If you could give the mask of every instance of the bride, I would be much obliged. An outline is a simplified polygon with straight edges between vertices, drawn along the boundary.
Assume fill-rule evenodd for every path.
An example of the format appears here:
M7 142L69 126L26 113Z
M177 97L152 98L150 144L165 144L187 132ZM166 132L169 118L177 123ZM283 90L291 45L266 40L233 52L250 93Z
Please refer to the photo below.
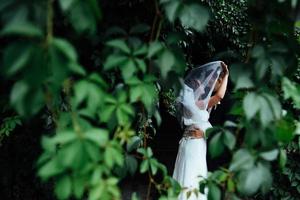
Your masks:
M214 61L195 68L187 75L184 81L183 87L177 100L179 107L181 121L184 128L183 136L179 143L179 147L176 160L173 174L173 178L178 181L182 188L181 192L179 195L178 200L206 200L208 191L205 188L205 194L199 193L199 183L203 178L207 178L206 147L205 131L212 126L208 120L211 109L221 101L224 96L226 91L229 73L227 66L223 61Z

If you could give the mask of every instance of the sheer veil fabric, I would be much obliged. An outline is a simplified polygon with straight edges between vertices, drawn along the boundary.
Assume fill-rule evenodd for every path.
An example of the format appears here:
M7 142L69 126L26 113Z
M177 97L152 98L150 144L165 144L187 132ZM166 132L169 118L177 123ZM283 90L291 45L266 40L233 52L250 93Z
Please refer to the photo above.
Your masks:
M182 127L195 126L205 132L208 128L213 127L208 120L210 111L208 108L208 103L214 89L217 80L222 70L221 61L215 61L196 67L190 71L184 80L183 86L177 99L177 106L179 117ZM194 138L183 136L179 143L179 147L177 155L173 174L173 178L178 181L183 189L178 198L178 200L206 200L208 191L206 187L204 195L198 192L192 192L189 198L187 198L189 191L197 191L199 188L199 183L202 179L207 177L206 149L207 150L205 138Z

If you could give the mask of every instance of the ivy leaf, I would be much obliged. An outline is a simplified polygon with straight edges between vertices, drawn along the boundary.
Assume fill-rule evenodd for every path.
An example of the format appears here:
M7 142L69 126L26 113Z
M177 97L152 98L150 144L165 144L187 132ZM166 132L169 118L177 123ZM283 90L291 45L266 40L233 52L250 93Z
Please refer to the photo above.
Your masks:
M165 50L160 57L159 64L160 62L160 70L162 74L162 77L166 78L167 74L171 69L172 67L175 63L175 58L173 54L169 50Z
M72 5L73 4L77 1L75 0L59 0L60 6L64 12L65 11L66 11L70 9Z
M249 120L253 118L255 114L259 111L260 105L256 93L250 92L244 98L243 102L243 106L246 116L248 119Z
M273 118L277 120L280 119L282 112L281 104L278 99L274 96L267 93L264 93L264 97L268 100L270 108L271 109L273 114Z
M261 155L259 156L266 160L269 161L275 160L277 157L279 152L278 149L274 149L266 152L262 152L258 155Z
M148 51L147 57L150 58L155 55L159 53L163 50L163 47L161 43L157 42L151 42L149 46Z
M109 55L106 59L104 65L104 70L109 70L122 65L128 60L128 57L127 56L123 56L112 54L113 55Z
M155 159L150 159L149 163L150 161L150 166L152 174L155 175L157 173L158 167L158 161Z
M67 199L71 194L71 178L67 175L64 176L57 181L55 188L55 192L59 200L60 199Z
M238 178L239 182L239 183L237 186L238 190L243 194L247 195L251 195L255 193L258 190L264 176L261 172L261 170L255 166L255 167L249 169L241 172L241 173Z
M296 127L292 124L291 125L288 121L281 119L283 120L279 120L276 124L275 136L277 140L282 142L287 143L291 141L294 137L294 132Z
M100 147L104 147L108 141L108 131L104 129L99 129L94 128L90 129L85 132L85 136L84 137L98 145Z
M64 170L64 169L59 163L58 159L55 156L54 158L50 160L43 165L39 168L38 175L44 180L46 180L53 176L55 176L63 172Z
M213 200L220 200L221 198L221 192L219 188L219 187L212 183L210 184L209 185L208 199Z
M222 134L223 133L219 132L215 134L211 140L209 144L209 150L210 154L212 157L213 158L218 157L224 150L224 145L222 143Z
M131 175L134 175L135 171L136 172L138 164L136 159L132 156L130 155L126 155L125 162L126 165L128 170Z
M229 150L233 150L234 146L235 146L236 140L235 136L229 131L226 131L223 133L224 143L228 148Z
M7 75L9 76L13 75L23 69L28 63L32 54L33 46L19 42L18 43L14 43L10 45L5 49L3 57L4 70Z
M208 22L209 18L210 18L208 10L202 6L201 6L197 4L187 4L189 5L184 5L182 11L181 9L179 18L183 26L185 26L189 28L192 28L198 31L202 31L205 27Z
M260 58L265 57L265 51L263 47L264 46L259 45L255 45L253 49L252 50L251 54L253 58Z
M267 99L263 96L259 96L257 100L260 105L260 120L263 126L265 126L271 122L274 118L273 111L272 113L272 108L270 104Z
M180 1L172 1L168 2L165 6L166 14L168 18L168 19L170 22L174 22L177 17L177 16L179 9L182 5L181 6Z
M265 75L269 66L270 63L268 59L264 58L261 58L257 60L255 64L256 73L259 79L262 79Z
M53 46L54 46L62 52L60 53L62 53L71 61L72 61L76 62L77 60L77 54L73 46L67 41L63 39L59 38L55 38L52 40Z
M285 166L287 161L287 157L286 150L282 149L280 150L279 159L279 166L283 169Z
M142 141L140 137L136 136L133 136L127 144L127 145L126 147L128 152L132 152L131 151L138 148L141 142Z
M126 45L125 41L117 39L109 41L105 44L108 46L116 48L120 50L125 53L129 54L131 51L127 44Z
M234 153L232 161L229 168L231 171L246 170L252 168L254 165L254 158L247 149L241 149Z
M9 35L16 35L28 37L34 37L41 38L43 35L42 31L40 29L30 22L22 21L16 21L18 22L13 21L5 26L0 32L0 35L4 36Z
M143 160L140 166L140 173L145 173L149 168L149 160L147 159L145 160Z
M120 68L121 68L122 75L125 80L128 79L133 76L133 75L136 71L137 69L135 64L133 60L131 59L127 59L122 65Z
M68 18L75 30L77 32L81 34L84 33L89 34L93 34L96 32L97 26L97 22L101 14L100 7L101 6L94 6L95 2L96 4L98 3L94 1L96 0L92 0L88 1L76 1L76 3L72 4L71 9L68 10L67 15Z

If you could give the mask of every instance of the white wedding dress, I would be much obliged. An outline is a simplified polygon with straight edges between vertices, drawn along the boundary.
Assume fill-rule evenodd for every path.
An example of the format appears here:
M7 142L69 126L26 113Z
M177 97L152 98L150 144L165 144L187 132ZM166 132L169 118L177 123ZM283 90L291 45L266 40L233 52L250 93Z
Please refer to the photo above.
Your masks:
M205 187L205 194L198 193L198 197L193 191L189 198L187 198L187 192L195 189L199 189L199 183L202 179L207 177L207 165L206 158L207 146L205 138L193 138L184 136L179 143L179 147L174 170L173 174L173 178L178 181L182 188L186 188L179 194L178 200L206 200L208 191ZM212 127L209 121L209 112L206 110L201 110L196 106L194 98L194 94L193 89L185 85L179 96L180 100L179 100L191 113L191 117L188 119L183 117L183 122L185 126L193 125L199 128L205 132L208 128Z

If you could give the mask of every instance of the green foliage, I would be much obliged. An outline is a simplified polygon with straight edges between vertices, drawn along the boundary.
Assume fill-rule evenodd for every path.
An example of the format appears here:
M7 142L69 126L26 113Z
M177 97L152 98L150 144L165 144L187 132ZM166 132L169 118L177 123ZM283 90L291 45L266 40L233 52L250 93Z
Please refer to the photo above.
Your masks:
M14 129L19 125L23 125L22 124L20 117L21 116L10 116L12 117L8 117L4 118L1 124L0 129L0 141L5 137L9 136Z
M209 14L208 10L204 7L196 3L185 3L181 1L175 0L174 1L170 0L161 0L160 2L163 4L166 14L167 17L170 22L174 23L176 19L179 19L181 24L183 27L195 29L197 31L202 31L207 23L209 19ZM197 19L201 19L202 20L197 20Z
M233 98L235 104L231 113L234 119L225 123L223 128L218 128L210 134L209 151L212 157L220 157L225 150L229 153L230 161L215 171L198 186L201 193L208 186L210 199L220 199L225 196L231 199L253 195L259 192L264 195L271 188L273 179L271 170L275 165L281 167L294 189L298 191L298 171L288 170L296 167L298 163L292 162L282 145L295 144L293 140L299 139L299 118L290 114L291 110L299 108L299 93L298 84L290 78L290 73L295 71L299 56L299 46L294 35L294 24L288 16L295 6L296 2L276 1L269 6L266 2L250 1L231 1L227 4L222 1L206 1L207 7L197 1L162 0L155 5L156 15L151 29L137 17L137 24L128 28L128 32L121 27L110 27L102 19L101 3L96 0L83 1L61 0L57 4L50 0L28 2L12 0L0 2L1 24L0 37L6 41L1 56L3 82L9 85L6 101L22 117L28 119L48 110L53 118L55 125L50 135L44 133L42 140L43 151L37 162L38 174L44 181L54 180L55 186L54 191L58 199L121 199L121 193L118 182L128 174L148 173L150 185L154 184L160 195L159 200L175 199L183 188L169 176L165 166L157 160L147 142L150 137L149 127L153 127L152 119L156 119L159 125L160 119L158 110L159 94L169 102L173 101L186 65L191 62L185 52L184 46L191 32L193 36L202 32L209 36L217 25L216 36L222 32L231 33L220 38L227 38L242 57L237 57L237 62L230 66L230 76L234 85ZM8 135L20 122L19 117L8 117L2 120L0 133ZM86 58L85 45L92 51L95 63ZM294 108L286 108L285 100L292 101ZM173 86L174 94L163 94ZM101 34L104 27L108 26L107 33ZM144 37L151 34L149 43ZM162 175L160 181L156 180L156 175ZM257 14L261 19L255 20ZM210 53L216 52L210 48ZM284 115L284 110L290 113ZM132 199L138 198L133 194ZM63 100L67 106L63 107Z

